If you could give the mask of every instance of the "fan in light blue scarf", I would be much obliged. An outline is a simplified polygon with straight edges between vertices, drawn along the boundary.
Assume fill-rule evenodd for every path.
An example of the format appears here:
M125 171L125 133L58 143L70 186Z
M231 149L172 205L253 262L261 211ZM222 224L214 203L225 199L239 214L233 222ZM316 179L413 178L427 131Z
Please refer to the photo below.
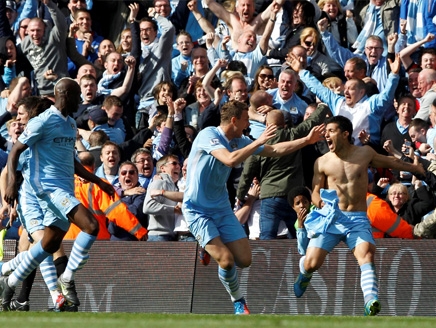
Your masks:
M117 80L121 75L121 71L116 74L108 74L105 70L101 79L98 84L98 93L106 95L110 95L113 89L109 89L108 86L109 88L110 83Z
M378 8L374 5L370 3L365 17L366 22L356 41L353 45L353 48L355 48L355 54L363 54L367 38L372 35L376 34L375 32L377 28L378 16L380 8L379 6Z
M425 5L426 1L422 0L408 0L407 12L407 44L412 44L423 39L425 37L423 12L426 10ZM407 3L405 3L401 5L407 5Z

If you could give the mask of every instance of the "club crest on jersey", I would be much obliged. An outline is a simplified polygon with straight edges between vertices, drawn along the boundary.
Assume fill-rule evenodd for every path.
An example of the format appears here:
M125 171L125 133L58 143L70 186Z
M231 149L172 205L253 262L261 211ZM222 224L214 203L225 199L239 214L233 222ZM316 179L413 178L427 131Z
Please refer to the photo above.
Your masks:
M64 207L66 207L70 205L70 200L68 198L64 198L61 202L61 206Z
M230 146L232 149L233 150L237 150L238 149L238 145L235 143L231 143Z
M71 124L72 131L73 130L77 129L76 128L74 124Z
M218 145L220 143L218 138L214 138L210 140L210 144L213 146Z

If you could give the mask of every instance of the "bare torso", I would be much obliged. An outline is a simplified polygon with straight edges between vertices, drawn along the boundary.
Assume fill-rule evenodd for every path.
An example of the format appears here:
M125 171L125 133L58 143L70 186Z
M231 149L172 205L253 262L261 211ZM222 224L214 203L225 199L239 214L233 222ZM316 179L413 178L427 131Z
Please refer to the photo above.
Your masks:
M254 31L256 35L260 35L264 29L264 24L261 19L260 15L257 16L250 21L250 23L242 22L239 18L238 13L233 13L235 14L230 15L231 24L229 27L231 35L232 45L233 50L238 48L238 40L242 33L249 30Z
M367 168L372 159L373 153L368 147L363 147L351 146L350 150L342 159L335 153L331 152L326 154L319 159L319 169L321 174L325 176L325 181L324 186L319 187L326 189L336 189L339 199L339 208L344 211L367 211L366 196L368 181Z

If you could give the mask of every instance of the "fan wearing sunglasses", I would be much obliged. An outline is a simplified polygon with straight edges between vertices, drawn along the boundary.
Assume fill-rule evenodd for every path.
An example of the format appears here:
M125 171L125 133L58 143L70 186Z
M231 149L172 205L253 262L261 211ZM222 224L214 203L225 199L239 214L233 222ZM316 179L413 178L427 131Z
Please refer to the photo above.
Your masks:
M148 217L143 213L142 209L145 197L145 189L139 185L139 180L138 169L134 163L126 160L125 162L121 163L118 172L118 184L121 189L121 201L127 205L129 211L134 214L143 227L147 227L148 223ZM108 229L111 234L111 240L135 240L131 233L121 228L114 222L110 222Z
M342 68L336 62L330 58L326 56L317 50L320 37L316 29L310 27L306 27L302 32L300 36L300 45L306 49L307 57L307 63L308 67L311 67L311 72L318 78L331 73L342 76L343 72Z

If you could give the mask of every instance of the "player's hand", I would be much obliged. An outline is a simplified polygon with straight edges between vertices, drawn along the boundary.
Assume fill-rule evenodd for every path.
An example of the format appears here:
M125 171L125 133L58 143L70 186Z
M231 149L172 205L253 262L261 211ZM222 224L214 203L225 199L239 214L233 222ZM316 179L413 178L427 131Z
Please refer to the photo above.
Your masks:
M323 124L313 127L308 136L307 136L309 145L310 144L313 144L324 139L325 129L325 124Z
M5 192L4 199L6 202L7 203L12 206L15 206L15 203L18 197L18 191L15 183L8 183L8 185Z
M98 186L107 194L112 198L112 200L114 199L115 191L112 185L100 179Z
M363 145L367 145L370 141L370 134L367 133L364 129L360 131L358 137L360 141Z
M276 136L277 125L271 124L266 127L264 131L261 135L257 140L263 145L264 144L269 140L275 136Z

